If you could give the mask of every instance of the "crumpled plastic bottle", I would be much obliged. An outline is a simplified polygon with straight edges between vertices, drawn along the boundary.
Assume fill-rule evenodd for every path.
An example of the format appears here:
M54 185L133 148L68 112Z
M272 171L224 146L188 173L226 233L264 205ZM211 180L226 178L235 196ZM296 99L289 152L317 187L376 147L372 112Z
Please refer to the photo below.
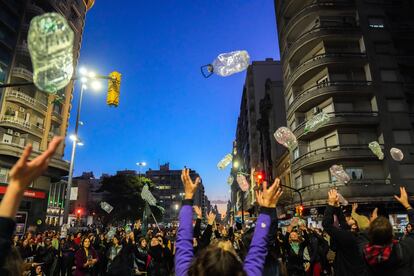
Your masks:
M328 122L329 122L330 118L330 116L324 112L322 111L314 116L309 120L307 121L304 129L304 133L313 132L317 131L319 128Z
M370 142L369 145L368 145L372 152L377 156L379 160L383 160L384 158L384 154L380 145L377 141L372 141L374 142Z
M233 158L232 155L233 154L227 154L223 159L218 162L217 167L217 168L221 170L225 168L231 163Z
M31 22L28 34L28 45L33 67L33 81L37 88L45 92L54 93L63 88L70 82L74 71L73 62L74 33L63 16L57 13L47 13L42 15L34 17Z
M330 171L333 176L335 176L338 181L346 184L347 183L350 181L350 177L349 176L344 170L342 166L343 165L333 165L330 167Z
M149 205L154 206L156 206L157 201L156 199L150 191L148 186L146 183L142 189L141 195L142 199L146 201Z
M246 69L249 65L250 61L250 57L247 51L243 50L235 51L219 54L218 56L212 63L202 67L202 71L203 75L207 78L213 73L223 77L229 76L233 74L238 73ZM206 75L203 71L203 67L206 67L209 73Z
M233 181L234 183L234 178L231 174L227 179L227 183L228 185L232 185Z
M402 151L400 149L396 148L391 148L390 151L391 157L396 161L402 161L404 157L404 155Z
M298 144L297 139L290 129L286 127L279 127L274 134L274 136L277 142L282 145L289 149L291 151L296 148Z
M109 214L110 213L111 213L114 208L114 207L109 204L110 203L105 202L101 202L100 204L101 208Z
M249 189L249 184L245 176L241 174L237 174L237 177L236 177L238 185L239 185L240 189L244 192L248 191Z

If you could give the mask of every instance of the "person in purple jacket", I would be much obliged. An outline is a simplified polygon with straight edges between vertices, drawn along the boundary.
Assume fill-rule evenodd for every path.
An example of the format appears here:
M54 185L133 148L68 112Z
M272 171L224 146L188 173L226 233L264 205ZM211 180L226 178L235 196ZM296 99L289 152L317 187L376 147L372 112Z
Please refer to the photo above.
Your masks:
M200 182L199 177L193 182L189 175L189 169L184 169L181 176L184 187L185 195L179 215L179 220L180 224L178 229L176 245L175 270L177 276L202 276L206 275L213 276L224 275L257 276L262 275L264 265L268 249L268 234L271 223L271 215L275 210L278 201L283 192L279 188L280 180L276 179L273 184L269 189L264 181L262 191L256 191L257 203L261 206L260 214L257 220L254 235L247 255L243 264L240 262L238 257L226 242L221 242L211 245L204 249L193 259L194 255L193 248L193 228L192 223L193 211L192 207L193 203L193 197Z

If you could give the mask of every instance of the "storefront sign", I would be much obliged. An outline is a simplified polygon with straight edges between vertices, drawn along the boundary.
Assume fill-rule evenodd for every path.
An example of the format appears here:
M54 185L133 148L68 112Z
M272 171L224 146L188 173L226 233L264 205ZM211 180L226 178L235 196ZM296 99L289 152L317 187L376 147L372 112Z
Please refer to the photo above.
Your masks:
M45 199L46 197L46 193L42 191L28 190L27 189L24 193L24 197L33 198L41 199ZM0 194L5 194L7 189L7 186L0 186Z

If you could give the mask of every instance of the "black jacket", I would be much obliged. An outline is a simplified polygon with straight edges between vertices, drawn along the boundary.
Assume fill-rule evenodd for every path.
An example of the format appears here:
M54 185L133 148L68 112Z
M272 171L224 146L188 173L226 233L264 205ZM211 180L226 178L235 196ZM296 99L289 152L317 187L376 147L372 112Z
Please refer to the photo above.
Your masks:
M12 220L13 219L0 217L0 275L8 275L8 273L3 267L5 261L7 256L10 254L11 246L12 235L14 231L15 226L15 222Z
M348 230L344 216L341 209L339 207L335 207L328 205L326 208L322 224L324 229L330 236L332 241L335 245L336 254L334 263L335 275L338 276L343 276L366 275L366 265L359 251L357 235ZM341 227L339 229L333 225L334 221L333 215L336 214L338 218Z

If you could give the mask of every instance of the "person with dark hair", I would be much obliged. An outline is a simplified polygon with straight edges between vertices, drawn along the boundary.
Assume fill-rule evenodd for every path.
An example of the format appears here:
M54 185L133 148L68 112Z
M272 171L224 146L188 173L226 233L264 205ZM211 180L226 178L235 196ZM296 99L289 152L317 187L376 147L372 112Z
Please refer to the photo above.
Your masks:
M148 252L150 259L149 265L147 271L148 271L148 275L153 276L159 276L168 275L171 269L169 266L169 260L172 256L172 254L168 248L163 244L163 239L160 237L154 237L151 239L150 246Z
M371 222L368 232L369 242L364 248L364 256L365 260L368 265L368 274L378 276L395 275L402 276L414 274L414 236L409 236L401 241L394 240L393 229L389 220L384 217L379 217ZM410 223L414 223L414 211L409 202L407 192L403 186L400 190L400 197L396 196L395 197L407 211Z
M192 211L193 198L201 178L197 178L194 183L190 178L189 169L183 169L181 177L184 186L185 196L180 212L179 217L180 222L176 244L175 271L177 276L182 276L186 275L193 276L197 275L201 276L208 275L245 275L254 276L262 274L264 264L268 249L268 234L271 223L271 218L269 214L275 212L275 207L282 193L279 187L280 180L276 179L272 186L268 188L266 182L263 182L263 191L256 191L257 201L261 208L260 214L256 224L255 233L251 243L249 251L243 265L239 260L237 256L231 248L231 242L227 241L217 245L213 244L201 251L193 260L194 254L192 246L193 231L192 222L193 209Z
M92 246L91 248L91 243L89 238L84 238L81 242L81 246L75 255L75 261L76 269L74 275L77 276L89 276L96 275L96 271L94 268L98 261L98 256L96 252Z
M139 275L146 272L149 263L148 246L146 239L143 237L141 237L136 247L135 256L135 262L137 267L137 271L138 275Z
M305 250L308 245L308 239L307 232L303 231L303 235L300 235L299 230L293 230L292 225L289 225L287 229L286 234L284 238L284 248L286 263L286 267L289 275L294 276L301 276L305 275L305 260L304 256L305 254ZM302 231L306 227L302 224Z
M72 267L74 266L75 254L79 247L75 244L74 239L74 235L69 235L66 239L66 240L61 249L62 251L62 266L61 270L62 276L69 275L67 276L72 275Z
M322 223L324 230L331 236L331 246L334 244L333 248L336 253L334 263L335 276L345 276L366 275L366 266L359 251L357 236L357 233L350 231L350 227L356 222L350 217L346 220L342 211L339 206L339 197L336 189L331 189L328 193L328 205L326 208ZM340 227L338 228L334 226L334 215L336 215L338 219Z
M48 149L40 155L30 161L28 159L32 150L32 145L27 145L22 154L17 162L9 172L9 184L6 192L0 204L0 275L10 275L10 271L6 268L3 267L6 258L10 256L11 244L11 239L15 226L14 219L21 202L25 189L47 169L50 159L63 139L61 136L53 139L49 144ZM12 275L20 275L18 274L11 274Z

